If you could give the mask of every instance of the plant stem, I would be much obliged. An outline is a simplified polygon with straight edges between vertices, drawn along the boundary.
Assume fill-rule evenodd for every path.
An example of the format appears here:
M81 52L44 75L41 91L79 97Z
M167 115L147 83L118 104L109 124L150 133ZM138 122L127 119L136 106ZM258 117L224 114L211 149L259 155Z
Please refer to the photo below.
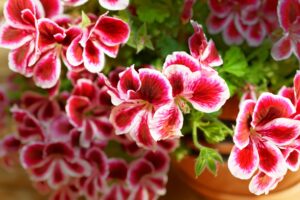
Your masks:
M199 143L198 139L197 134L198 123L194 121L193 122L193 129L192 134L193 138L193 142L196 148L198 148L200 150L204 147Z

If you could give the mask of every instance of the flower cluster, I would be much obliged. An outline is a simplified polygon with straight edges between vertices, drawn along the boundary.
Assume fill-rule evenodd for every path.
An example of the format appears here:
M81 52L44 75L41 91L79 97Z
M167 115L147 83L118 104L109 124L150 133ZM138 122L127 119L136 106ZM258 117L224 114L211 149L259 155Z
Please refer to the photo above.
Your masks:
M110 17L105 14L99 17L92 16L81 19L75 20L68 16L62 15L63 9L61 0L50 1L14 0L8 0L5 5L4 10L4 14L6 21L1 27L0 36L0 46L11 49L9 56L9 65L10 69L27 77L33 77L37 86L44 88L50 88L55 86L58 82L61 72L61 58L66 66L71 70L78 70L85 68L92 72L100 72L103 68L105 60L104 55L105 54L111 57L116 57L120 46L128 40L130 31L129 26L123 21L114 17Z
M202 27L195 22L192 22L195 32L189 39L189 44L191 55L184 52L175 52L167 57L163 65L163 69L162 73L150 68L142 68L136 71L133 66L124 70L120 75L120 79L115 87L111 85L109 93L115 106L112 110L110 120L113 124L116 130L116 134L122 134L129 133L132 138L141 146L153 148L157 141L172 138L177 138L181 136L181 130L183 123L183 116L182 112L188 112L189 108L187 103L191 104L193 108L199 111L208 113L216 111L222 106L229 97L229 90L225 82L212 67L220 65L222 61L218 53L212 40L208 42L203 32Z
M207 20L208 31L212 34L216 34L222 32L222 36L226 44L241 44L245 39L250 46L257 46L261 44L265 37L271 33L278 25L276 12L277 2L279 0L249 0L245 1L237 0L227 0L223 1L215 0L209 0L209 7L211 12Z
M277 96L269 93L263 93L256 101L252 99L248 99L242 102L235 129L235 134L233 138L235 143L228 161L228 165L231 172L234 176L243 179L248 179L252 177L249 187L250 191L258 195L263 193L267 194L271 190L275 188L278 182L282 180L288 169L292 171L297 171L300 165L299 142L300 126L298 104L298 94L300 75L298 72L294 80L294 88L283 87ZM257 173L253 176L256 171Z

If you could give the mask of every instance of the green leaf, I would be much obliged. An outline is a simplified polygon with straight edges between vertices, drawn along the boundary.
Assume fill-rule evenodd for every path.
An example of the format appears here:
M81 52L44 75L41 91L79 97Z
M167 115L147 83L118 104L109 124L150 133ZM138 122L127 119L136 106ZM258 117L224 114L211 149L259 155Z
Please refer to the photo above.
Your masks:
M204 157L201 156L201 151L200 153L197 159L196 158L195 167L195 174L197 178L201 173L202 173L205 168L206 164L206 160L202 158Z
M235 46L233 46L227 51L226 51L224 59L224 64L221 70L234 75L238 77L241 77L245 75L247 68L248 64L246 58L241 49Z
M91 22L89 18L85 13L86 12L82 11L82 20L80 26L81 28L85 28L91 24Z
M169 11L167 6L162 3L160 3L149 1L143 1L143 3L138 6L137 9L137 14L139 18L142 22L151 23L155 22L155 21L160 23L164 22L165 19L170 16Z
M216 150L206 147L202 147L200 151L200 153L195 163L195 174L197 178L201 173L202 173L206 166L215 176L217 173L217 163L219 162L223 162L223 160L221 156Z

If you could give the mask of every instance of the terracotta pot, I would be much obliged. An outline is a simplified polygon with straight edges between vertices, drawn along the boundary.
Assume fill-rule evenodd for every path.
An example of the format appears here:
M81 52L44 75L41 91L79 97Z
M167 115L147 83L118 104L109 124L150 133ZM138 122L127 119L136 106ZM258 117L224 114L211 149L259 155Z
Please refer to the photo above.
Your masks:
M232 176L227 166L227 163L220 164L218 167L218 172L216 177L206 169L198 178L195 177L194 168L195 160L196 158L192 156L187 156L179 162L175 160L172 160L172 164L174 169L178 175L181 180L195 191L201 196L203 196L210 200L247 200L251 199L260 200L280 200L285 199L294 200L298 200L300 195L300 171L294 173L288 172L284 179L278 185L276 189L272 191L267 195L256 196L250 193L248 187L250 180L241 180L236 178ZM228 143L224 143L216 146L215 148L224 153L230 151L232 144Z

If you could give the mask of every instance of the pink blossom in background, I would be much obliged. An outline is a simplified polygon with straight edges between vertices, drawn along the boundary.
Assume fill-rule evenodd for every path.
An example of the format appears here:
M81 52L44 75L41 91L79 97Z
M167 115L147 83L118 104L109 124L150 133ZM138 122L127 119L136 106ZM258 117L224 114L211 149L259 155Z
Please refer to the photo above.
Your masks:
M281 150L293 143L299 135L300 121L293 119L292 117L296 110L289 99L268 93L263 93L256 102L253 100L246 100L242 103L239 114L237 118L237 123L235 129L235 133L233 138L235 145L230 155L228 162L229 169L234 176L241 179L250 179L258 169L258 174L253 177L250 184L250 191L258 195L264 193L268 193L268 191L274 188L274 184L284 176L287 171L287 165L286 160ZM261 176L270 177L265 179L257 178ZM260 181L267 180L264 182Z
M277 11L280 27L282 28L283 32L283 36L273 45L271 54L273 58L277 61L279 60L283 60L289 58L293 53L299 60L300 56L300 34L299 30L300 22L300 2L297 0L279 0Z
M215 0L209 0L209 7L211 11L207 21L208 31L212 34L216 34L222 32L223 39L225 43L229 45L233 44L240 45L245 39L249 46L257 46L261 44L264 38L274 30L278 25L277 21L276 10L277 0L246 0L248 1L232 0L221 1Z

